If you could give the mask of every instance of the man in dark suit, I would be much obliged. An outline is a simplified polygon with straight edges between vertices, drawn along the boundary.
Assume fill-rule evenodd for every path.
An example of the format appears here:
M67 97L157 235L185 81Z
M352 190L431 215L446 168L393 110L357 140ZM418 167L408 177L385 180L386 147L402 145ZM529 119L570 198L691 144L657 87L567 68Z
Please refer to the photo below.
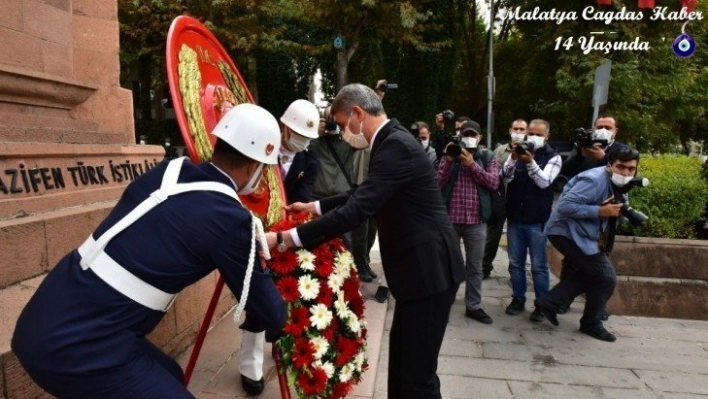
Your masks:
M388 388L389 398L440 398L440 382L436 373L438 356L452 304L464 275L463 260L459 244L443 203L435 173L420 143L395 119L389 120L377 95L372 89L360 84L349 84L339 92L332 105L332 114L340 127L348 127L354 135L362 133L372 147L369 174L361 185L344 193L315 202L292 204L288 209L323 214L323 216L282 234L268 233L269 246L282 250L295 246L313 247L326 239L339 235L359 225L368 217L376 215L383 266L390 290L396 301L390 340Z

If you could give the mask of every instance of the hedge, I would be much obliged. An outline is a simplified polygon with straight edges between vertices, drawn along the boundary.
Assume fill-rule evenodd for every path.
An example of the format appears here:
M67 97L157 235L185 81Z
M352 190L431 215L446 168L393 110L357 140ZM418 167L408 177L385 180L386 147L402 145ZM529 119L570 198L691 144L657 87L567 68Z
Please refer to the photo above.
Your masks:
M650 180L650 186L643 188L635 188L629 192L629 202L633 208L642 212L649 216L649 220L636 228L627 223L623 224L618 230L618 234L647 237L668 238L696 238L695 226L700 222L705 220L705 212L708 199L708 179L705 178L701 162L696 158L678 155L663 155L656 157L643 154L640 160L637 176L645 177Z

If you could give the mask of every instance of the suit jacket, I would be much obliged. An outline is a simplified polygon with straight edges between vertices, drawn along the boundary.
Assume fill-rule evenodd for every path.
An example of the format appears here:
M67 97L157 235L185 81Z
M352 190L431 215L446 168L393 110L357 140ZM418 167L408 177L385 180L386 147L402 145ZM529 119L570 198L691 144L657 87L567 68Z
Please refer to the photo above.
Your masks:
M296 202L309 202L311 197L314 186L320 166L320 162L317 155L307 150L295 154L293 161L284 180L284 185L288 204Z
M601 231L608 225L609 218L599 218L598 213L601 204L611 196L613 192L610 176L604 166L588 170L579 174L566 185L562 194L546 225L544 232L548 235L559 235L567 237L574 241L586 255L592 255L601 252L598 243Z
M299 237L305 247L312 247L325 239L340 235L358 226L370 216L376 215L378 232L384 271L390 289L395 298L400 301L422 298L444 291L464 280L463 260L458 239L444 207L436 175L422 146L399 122L394 119L389 121L380 129L373 145L368 176L360 186L347 192L321 200L320 205L324 215L311 222L302 225L297 229Z

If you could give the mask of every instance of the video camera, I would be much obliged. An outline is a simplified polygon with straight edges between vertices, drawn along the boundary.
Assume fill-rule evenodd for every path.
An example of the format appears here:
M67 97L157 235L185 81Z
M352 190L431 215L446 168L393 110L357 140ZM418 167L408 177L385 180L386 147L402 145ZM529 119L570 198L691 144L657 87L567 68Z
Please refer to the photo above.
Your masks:
M393 90L398 89L398 84L396 83L389 83L385 80L384 80L375 88L378 90L385 93L389 90Z
M534 142L530 142L524 141L516 144L514 150L516 154L521 155L525 154L528 151L534 154L535 148Z
M577 128L575 131L575 140L580 148L591 148L597 145L604 148L608 145L608 140L595 138L595 133L594 129Z
M634 209L628 204L626 194L635 187L647 187L650 183L647 178L636 177L620 188L613 185L614 198L612 203L617 204L623 204L620 210L620 214L626 218L633 226L637 226L643 223L649 219L649 217L643 213Z
M451 144L446 147L445 154L455 158L460 156L462 148L466 148L465 144L462 141L460 136L452 136L449 141Z
M334 118L329 117L331 118L326 119L325 124L325 133L332 134L332 132L336 132L336 131L338 127L337 123L334 119Z

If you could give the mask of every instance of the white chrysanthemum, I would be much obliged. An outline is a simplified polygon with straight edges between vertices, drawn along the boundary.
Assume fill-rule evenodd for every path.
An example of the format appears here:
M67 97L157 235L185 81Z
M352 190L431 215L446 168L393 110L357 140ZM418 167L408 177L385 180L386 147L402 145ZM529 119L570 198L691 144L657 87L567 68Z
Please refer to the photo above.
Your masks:
M335 267L338 273L347 276L349 275L351 268L352 270L355 266L352 256L350 252L342 252L337 255L335 259Z
M309 275L305 275L300 277L298 281L298 290L301 296L305 300L314 300L319 293L319 289L320 287L318 281Z
M296 254L298 258L298 262L300 263L300 268L307 271L315 271L314 259L315 261L315 255L307 250L302 249L298 251L297 250Z
M326 374L329 380L330 379L331 379L335 372L335 368L333 364L330 362L326 362L324 363L323 364L321 360L317 360L313 363L313 367L322 369Z
M311 341L314 346L315 350L314 357L315 359L319 359L326 353L329 348L329 342L325 339L321 337L315 337L311 339Z
M328 327L331 322L333 315L331 311L323 304L317 304L310 307L310 313L311 315L310 320L313 326L320 330L323 330Z
M344 280L344 276L338 272L333 272L328 278L327 283L330 288L333 292L337 292L338 291L342 288Z
M356 356L354 359L354 362L356 369L357 372L361 372L362 370L363 365L366 359L366 353L363 347L362 350Z
M359 321L352 312L348 321L348 326L351 331L358 334L361 328L361 325Z
M342 368L339 375L339 378L341 382L345 382L349 381L352 377L354 370L354 366L350 363L346 363Z
M335 309L337 314L341 319L345 319L349 316L350 312L348 308L348 302L345 300L343 291L339 291L337 294L337 298L334 304Z

